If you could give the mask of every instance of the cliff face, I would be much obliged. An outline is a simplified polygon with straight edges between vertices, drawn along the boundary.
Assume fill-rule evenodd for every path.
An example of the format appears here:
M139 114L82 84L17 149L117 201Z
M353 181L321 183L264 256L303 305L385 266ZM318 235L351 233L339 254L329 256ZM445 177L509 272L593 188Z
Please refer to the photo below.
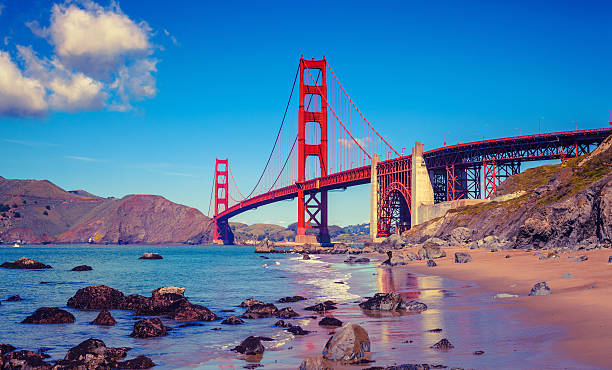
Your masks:
M522 173L509 178L497 188L495 196L519 192L524 195L504 202L493 202L471 206L451 211L443 217L418 226L403 234L408 243L419 243L431 237L435 237L454 243L469 243L493 236L497 244L507 248L593 248L599 246L612 246L612 137L609 137L596 151L584 157L572 159L561 165L550 165L529 169ZM488 243L474 243L486 247Z
M120 199L109 199L101 198L81 190L68 192L47 181L25 180L9 180L0 177L0 240L9 243L18 240L28 243L55 242L69 243L86 242L91 238L97 243L121 243L174 244L181 243L198 244L210 240L212 227L211 220L196 209L171 202L160 196L146 195L130 195Z

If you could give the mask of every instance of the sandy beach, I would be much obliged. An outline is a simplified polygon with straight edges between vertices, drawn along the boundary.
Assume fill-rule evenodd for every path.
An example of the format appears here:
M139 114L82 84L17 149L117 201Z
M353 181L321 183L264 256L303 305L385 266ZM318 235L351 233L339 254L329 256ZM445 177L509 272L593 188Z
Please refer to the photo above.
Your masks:
M498 299L520 309L516 315L525 322L535 324L549 323L563 328L563 334L554 340L558 352L595 367L607 368L610 364L610 351L612 320L609 314L612 309L612 283L609 279L612 275L612 264L608 264L608 257L612 254L611 250L582 251L559 254L559 258L541 260L533 254L540 252L547 255L549 251L528 252L515 250L494 252L483 250L468 250L464 248L444 248L448 256L435 260L438 266L431 268L426 266L424 261L414 261L402 268L429 275L438 275L456 280L476 283L484 291L517 295L518 297ZM551 295L533 297L528 295L534 284L545 280L552 291ZM454 263L454 254L457 250L471 253L473 261L465 264ZM585 261L576 262L575 258L585 255L589 258ZM571 274L571 278L561 278L567 271Z

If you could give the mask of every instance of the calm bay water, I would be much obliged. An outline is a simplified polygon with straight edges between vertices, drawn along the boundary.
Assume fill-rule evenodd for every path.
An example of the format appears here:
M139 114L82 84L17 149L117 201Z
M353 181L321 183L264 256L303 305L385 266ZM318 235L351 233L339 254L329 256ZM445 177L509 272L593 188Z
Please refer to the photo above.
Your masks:
M327 256L305 261L299 256L287 254L268 255L268 260L254 253L252 247L186 246L92 246L88 245L0 247L0 262L12 261L24 256L52 265L53 269L35 271L0 269L0 342L31 350L46 347L53 360L62 359L68 349L90 337L102 339L107 345L132 347L128 359L142 354L149 356L162 368L242 368L246 360L228 350L249 335L271 336L275 341L266 343L266 351L261 362L267 369L296 368L304 357L320 353L330 333L317 325L319 318L302 317L290 321L314 332L304 337L295 337L273 325L276 318L249 320L244 325L228 326L206 321L199 326L180 327L183 323L162 319L174 329L166 337L147 339L129 338L136 315L130 311L116 310L110 311L119 324L110 328L88 325L99 312L69 309L65 302L80 288L95 284L105 284L129 294L135 293L149 296L153 289L163 286L182 286L191 302L204 305L222 317L242 314L244 309L237 307L244 299L251 297L268 302L275 302L283 296L298 295L309 297L307 301L290 304L297 312L312 315L302 307L330 299L341 303L333 315L343 321L354 321L365 327L372 341L372 358L377 366L399 363L435 363L473 368L532 368L584 368L554 353L553 339L563 334L560 329L523 323L516 316L512 306L493 303L490 293L477 293L474 285L442 279L435 276L421 276L409 273L406 269L379 269L374 264L348 265L341 263L345 256ZM377 291L399 291L406 296L426 303L430 309L421 314L365 316L356 303L361 297L373 295ZM41 306L66 308L76 316L75 324L47 325L18 324L27 316ZM456 348L449 353L441 353L428 348L443 337L449 338ZM164 260L137 260L143 252L160 252ZM83 264L92 266L94 271L72 272L70 268ZM25 300L20 302L4 302L7 297L19 293ZM473 356L475 350L485 350L485 356ZM443 333L427 332L442 327Z

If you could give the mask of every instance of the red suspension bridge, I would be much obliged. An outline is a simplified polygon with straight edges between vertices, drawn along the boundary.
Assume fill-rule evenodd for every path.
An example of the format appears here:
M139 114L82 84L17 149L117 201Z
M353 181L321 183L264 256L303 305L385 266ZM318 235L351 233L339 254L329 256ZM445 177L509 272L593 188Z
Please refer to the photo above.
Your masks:
M230 244L234 242L228 219L241 213L270 203L297 198L298 208L296 241L329 243L328 222L328 191L371 183L371 236L385 237L396 231L415 223L413 214L423 197L419 195L428 189L433 193L432 203L462 199L489 198L500 183L510 175L518 173L523 162L557 159L563 160L589 153L612 132L612 127L599 129L562 132L505 138L446 146L422 153L422 144L417 143L411 155L400 154L372 125L349 96L325 58L321 60L308 60L301 58L295 76L283 117L270 154L258 180L250 192L244 193L239 190L227 159L217 159L211 201L215 240ZM318 236L305 233L307 229L318 229Z

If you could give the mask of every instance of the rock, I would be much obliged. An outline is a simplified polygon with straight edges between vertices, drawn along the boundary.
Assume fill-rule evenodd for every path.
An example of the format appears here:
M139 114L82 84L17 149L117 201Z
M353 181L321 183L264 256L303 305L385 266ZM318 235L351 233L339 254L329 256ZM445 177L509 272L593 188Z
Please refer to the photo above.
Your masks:
M305 260L309 260L311 259L309 255L307 254L303 254L303 258L301 259Z
M465 252L456 252L455 255L455 263L467 263L472 261L471 255L469 253Z
M236 325L243 324L244 322L244 321L237 317L233 315L220 322L222 323L220 324L232 325Z
M279 327L290 327L293 325L290 323L286 323L286 322L282 320L278 320L274 325L274 326Z
M53 267L42 263L25 257L23 257L13 262L7 262L3 263L0 267L11 269L49 269Z
M510 255L506 255L505 258L507 258L507 259L512 257Z
M430 347L431 348L438 350L442 350L444 351L449 350L454 348L454 347L448 339L444 338Z
M74 323L75 319L73 315L69 312L64 310L57 307L43 307L38 309L31 315L25 319L20 323L39 324L55 324L70 323Z
M90 324L94 325L113 326L116 324L116 321L112 316L108 310L102 310L98 315Z
M430 260L427 261L427 267L435 267L437 266L436 262L430 259Z
M8 296L7 301L21 301L24 299L22 298L18 295L14 295L9 297Z
M427 310L427 306L421 302L413 301L405 301L403 297L397 292L391 292L389 293L378 293L373 297L370 298L365 302L360 303L359 306L364 310L387 311L406 310L412 312L419 312Z
M294 311L291 307L286 307L281 309L276 313L276 317L281 318L288 319L286 318L291 318L299 316L299 314Z
M406 240L401 236L397 234L392 234L380 243L380 247L385 250L390 249L400 249L406 245Z
M529 296L539 296L551 294L551 289L547 286L546 282L540 282L536 284L535 284L533 288L531 290L529 294Z
M472 230L469 229L465 227L455 227L450 233L450 243L456 245L463 245L468 243L471 242Z
M364 359L366 352L370 352L370 342L369 337L365 329L354 323L347 323L339 329L336 332L327 342L322 353L324 359L334 361L341 361L354 362Z
M350 246L346 244L342 243L336 243L335 245L334 243L332 250L328 253L333 254L346 254L349 250Z
M580 262L588 260L588 256L584 255L583 255L581 256L580 256L576 258L575 257L575 262Z
M119 309L123 308L126 299L123 293L113 288L103 285L96 285L90 286L78 290L75 295L68 300L67 305L69 307L83 309Z
M43 360L43 355L39 353L25 350L14 352L10 352L0 359L0 363L4 360L4 369L43 370L51 369L52 365L48 363Z
M170 293L179 295L184 296L185 288L170 286L166 286L168 287L164 287L158 288L152 291L152 296L159 296Z
M427 330L427 332L438 333L443 331L444 330L440 328L437 328L433 329Z
M13 346L8 344L0 344L0 357L6 354L15 350L17 348Z
M255 249L255 253L271 253L275 252L275 243L266 238L258 245L257 245Z
M290 327L286 330L294 335L299 336L306 335L310 333L311 332L303 329L299 326L292 326Z
M344 260L344 263L350 264L361 263L369 263L370 261L370 259L366 257L356 258L358 257L351 256Z
M118 369L148 369L157 365L148 357L142 355L133 359L121 362L117 362L116 367Z
M159 260L164 258L159 254L157 253L146 252L138 259L156 260Z
M574 277L571 273L567 272L565 272L562 276L563 279L572 278Z
M249 336L238 345L233 350L246 355L254 355L263 354L265 349L260 338L259 337Z
M430 259L441 258L446 256L446 254L439 245L433 244L434 243L430 243L428 244L424 244L422 248L418 250L418 255L420 259ZM427 241L434 239L432 238Z
M169 328L164 325L159 318L154 318L152 319L144 319L137 321L134 325L133 331L129 336L140 338L147 338L154 337L163 336L167 335L167 331Z
M171 310L168 316L174 320L179 321L212 321L220 319L212 311L204 306L190 303L186 299L183 301L179 301L179 303L172 306L170 309Z
M249 319L254 319L270 317L276 315L279 309L274 305L270 303L265 303L263 304L255 304L248 307L246 311L241 317Z
M335 303L331 301L324 301L326 302L316 304L316 305L311 306L304 308L304 310L311 311L323 312L326 311L338 309Z
M90 271L94 269L90 266L86 265L80 265L71 269L71 271Z
M325 317L319 321L318 325L322 326L339 327L343 325L342 321L341 321L338 319L331 317Z
M481 350L479 350L474 352L473 351L473 355L479 356L484 354L485 352Z
M287 296L289 297L284 297L278 300L279 303L292 303L304 300L306 300L306 298L302 296Z
M258 300L252 299L254 298L250 298L245 300L240 304L240 307L249 307L255 304L257 304L264 305L265 303Z
M95 338L91 338L82 342L78 345L70 349L66 354L65 359L57 362L57 369L107 369L116 368L117 362L126 357L126 352L130 349L126 348L108 348L103 341Z
M320 355L308 357L301 362L299 369L302 370L334 370L334 365L326 360Z
M612 263L612 256L609 256L608 263Z

